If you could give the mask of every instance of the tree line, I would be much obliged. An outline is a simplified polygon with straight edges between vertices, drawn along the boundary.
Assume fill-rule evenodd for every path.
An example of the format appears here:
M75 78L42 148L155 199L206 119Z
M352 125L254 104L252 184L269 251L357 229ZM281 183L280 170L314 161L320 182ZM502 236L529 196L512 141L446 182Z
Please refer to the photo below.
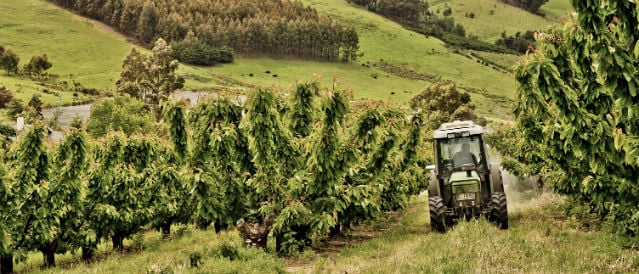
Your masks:
M37 76L39 79L42 73L52 67L52 63L49 61L46 53L33 55L28 63L24 65L22 69L19 69L20 56L11 49L0 44L0 69L3 69L7 75L13 74L17 74L31 76Z
M369 10L399 22L403 24L407 24L411 25L419 22L422 18L422 17L428 13L428 2L420 0L350 0L348 1L364 7Z
M407 113L380 103L369 103L350 110L348 97L344 91L320 89L316 82L300 83L287 98L279 93L261 89L251 91L245 103L239 97L227 96L213 97L201 101L188 111L183 101L165 101L162 105L162 121L148 123L152 129L144 134L137 132L139 127L130 127L130 132L106 130L94 135L77 122L60 144L52 145L45 140L44 127L36 121L33 128L21 135L3 151L0 169L0 263L3 273L10 273L14 260L22 261L28 252L39 251L44 255L46 266L55 266L55 254L81 250L83 260L92 261L99 242L110 241L114 249L123 250L123 240L145 229L156 227L169 237L173 223L194 224L202 228L228 229L236 225L243 236L257 246L265 247L268 235L272 232L278 253L285 255L298 252L306 247L355 224L381 216L382 212L402 209L410 195L418 194L425 186L421 155L421 114L406 120ZM138 110L133 113L117 111L122 117L133 116L155 121L155 116L138 100L125 95L116 99L104 98L104 102L127 109L129 104ZM90 120L106 123L109 118L127 124L127 119L97 115L93 111ZM261 229L246 229L255 225Z
M299 1L284 1L276 0L260 1L256 0L244 1L223 0L217 1L190 0L186 1L114 0L97 1L83 0L50 0L55 4L74 10L81 14L101 21L128 35L133 36L144 44L150 44L161 36L169 43L181 43L191 31L195 39L191 38L188 44L181 47L175 46L176 49L185 47L200 54L217 54L210 49L219 49L230 48L237 54L247 57L268 56L278 58L293 58L334 61L351 61L356 59L359 43L357 33L353 27L346 27L327 17L319 15L315 9L306 7Z
M547 0L499 0L502 2L509 5L520 8L532 13L537 14L543 15L544 14L539 8L543 5L549 1Z
M506 48L511 49L520 53L526 53L526 51L534 49L535 45L535 32L531 31L526 31L522 36L522 32L516 32L514 36L513 35L507 36L505 32L501 32L501 38L496 40L495 45L501 46Z

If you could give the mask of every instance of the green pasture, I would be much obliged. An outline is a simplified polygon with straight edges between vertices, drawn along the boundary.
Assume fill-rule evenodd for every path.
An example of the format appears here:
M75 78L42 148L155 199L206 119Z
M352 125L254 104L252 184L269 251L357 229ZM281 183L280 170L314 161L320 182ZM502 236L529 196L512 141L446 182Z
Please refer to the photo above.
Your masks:
M382 61L420 73L438 76L442 80L452 80L463 86L511 99L516 86L512 75L481 64L449 49L439 40L423 36L406 30L396 23L342 0L303 0L304 4L311 6L346 25L353 25L360 33L360 51L362 55L357 61L349 64L294 60L279 60L267 58L246 59L239 56L233 64L205 67L181 66L179 73L187 79L184 90L209 90L228 86L244 88L248 86L276 87L287 89L297 82L319 79L324 87L330 88L334 86L351 90L354 98L369 98L404 104L415 94L421 91L430 82L405 78L382 71L373 65ZM54 66L47 72L58 76L47 80L20 78L0 74L0 83L16 93L17 97L27 101L33 93L41 93L46 104L50 106L85 101L92 98L79 94L75 98L72 91L61 84L65 81L69 87L74 82L105 91L114 90L114 82L118 78L122 61L133 46L125 37L100 24L59 8L43 0L0 2L0 43L15 50L21 58L21 65L25 64L33 54L46 53ZM504 110L507 105L479 94L472 94L480 113L490 116L503 116L509 113L501 111L494 113L495 105ZM563 5L553 4L553 9L561 9ZM50 87L44 87L37 82L46 82ZM43 93L44 88L54 94ZM527 29L524 25L517 29Z
M451 17L454 18L455 22L462 25L466 31L466 35L473 35L478 36L481 40L493 43L501 37L501 33L505 31L508 36L513 35L517 32L525 33L528 30L545 30L550 26L560 21L562 17L572 8L568 0L551 0L540 9L547 14L545 17L533 14L518 8L505 4L498 0L475 0L471 1L463 0L441 0L437 1L431 1L430 11L434 12L438 16L443 17L442 12L449 6L452 11ZM469 15L474 13L474 19Z

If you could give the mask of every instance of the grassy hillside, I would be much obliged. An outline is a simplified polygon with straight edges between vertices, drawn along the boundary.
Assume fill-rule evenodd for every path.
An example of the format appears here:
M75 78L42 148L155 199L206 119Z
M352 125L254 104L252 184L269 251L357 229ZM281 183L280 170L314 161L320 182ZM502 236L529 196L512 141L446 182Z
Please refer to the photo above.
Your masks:
M453 52L444 46L442 42L434 38L426 38L413 32L405 30L396 23L341 0L304 0L303 2L343 22L348 22L355 25L360 35L360 48L364 55L361 59L362 63L366 61L374 62L381 59L396 65L403 65L413 70L438 75L445 79L453 80L460 85L481 89L485 89L488 93L511 98L515 88L514 79L511 75L494 70ZM508 106L486 98L480 95L474 94L472 99L479 102L478 107L481 113L505 114L509 112Z
M346 24L355 26L360 36L360 50L363 55L357 62L349 64L287 60L237 58L235 63L211 68L203 67L181 66L180 73L187 78L185 90L210 90L225 86L244 88L248 86L278 86L286 89L298 82L319 78L325 87L336 86L352 90L356 98L364 97L399 103L404 103L430 83L426 81L405 78L385 72L375 67L375 63L382 61L419 73L433 75L443 80L455 80L461 87L482 92L470 94L478 106L479 112L494 117L503 117L509 115L509 104L502 99L487 98L479 93L496 95L503 98L511 98L515 87L512 75L479 63L477 59L465 57L450 50L440 41L405 30L396 23L341 0L303 0L304 3ZM48 71L60 77L45 82L58 86L43 87L30 79L4 76L0 72L0 84L16 92L16 96L26 101L35 93L41 93L46 104L56 106L59 99L64 104L91 99L81 94L77 97L72 96L73 92L60 92L61 96L42 93L45 88L54 92L71 89L60 86L60 82L78 82L87 87L94 87L102 90L113 89L121 68L121 63L132 46L126 39L103 25L78 16L50 4L43 0L0 2L3 14L0 18L0 43L15 50L21 56L21 65L25 64L32 55L38 53L47 53L54 66ZM514 31L540 27L549 24L548 20L529 14L523 14L494 0L479 0L473 5L461 0L443 0L433 3L433 9L448 4L455 10L452 16L457 16L469 9L477 8L477 16L474 20L462 16L457 20L466 26L470 33L484 32L484 37L496 37L501 33L500 26L506 26ZM553 0L543 8L549 14L558 14L567 7L566 0ZM481 58L486 58L507 67L509 62L518 58L513 56L497 56L484 54ZM494 16L482 16L483 12L488 13L492 3L496 7Z
M513 76L489 68L472 60L452 52L439 40L423 36L406 30L396 23L341 0L303 0L304 4L309 5L339 21L355 26L359 34L361 51L363 55L357 62L350 64L341 64L299 61L291 61L264 59L239 59L235 64L225 65L211 69L203 68L185 68L183 72L194 75L207 75L199 81L193 76L187 84L200 89L210 87L210 83L206 78L217 78L221 75L256 85L276 85L287 87L298 81L305 81L317 75L322 77L323 86L331 86L334 77L339 78L338 86L353 89L355 97L365 97L394 102L404 103L430 83L403 78L375 69L373 64L381 60L419 72L440 76L444 80L453 80L461 85L478 89L484 89L489 93L511 98L515 87ZM481 113L497 116L508 115L509 110L507 105L474 93L472 99L478 102L478 108ZM267 70L272 73L266 75Z
M434 12L439 16L443 16L442 13L446 7L450 7L452 11L451 17L455 18L455 22L464 26L467 35L471 34L478 36L481 40L493 43L501 37L501 33L505 31L507 35L513 35L519 31L523 33L528 30L545 30L551 25L559 21L572 8L568 0L551 0L540 9L547 14L545 17L535 15L518 8L505 4L498 0L476 0L472 1L460 0L435 0L431 2L430 11ZM465 15L470 13L474 13L474 18Z
M25 65L34 54L46 53L53 67L46 72L59 75L59 78L47 82L58 85L60 81L79 82L85 86L103 89L112 88L115 80L118 76L123 58L128 52L131 46L122 36L100 29L86 20L45 2L41 0L24 0L22 1L0 1L0 44L13 49L20 57L20 66ZM31 80L24 78L6 77L4 73L0 73L0 83L16 93L16 97L21 98L26 102L34 92L41 93L46 104L56 105L59 98L54 95L39 92L45 88ZM71 92L63 92L61 96L62 103L71 103L74 99ZM81 96L75 100L86 100L86 96ZM55 88L48 88L54 92Z
M46 271L37 270L42 261L40 254L31 254L26 264L17 265L18 270L31 270L44 273L144 273L151 269L170 269L178 273L281 273L285 271L292 273L502 273L631 273L639 270L639 251L622 248L623 239L604 233L582 230L575 222L563 216L560 209L561 199L556 196L548 194L532 199L523 199L511 191L509 195L510 219L510 230L500 230L484 220L475 220L461 223L445 234L431 232L427 212L427 196L419 196L411 202L409 208L404 213L388 215L386 221L359 227L346 236L334 239L316 249L286 261L275 257L273 253L264 253L260 250L239 248L238 260L230 260L220 256L221 244L240 246L240 240L235 231L216 235L211 231L200 231L190 227L182 231L182 237L162 241L159 233L152 231L146 233L136 241L127 241L125 245L145 250L143 252L132 250L124 254L110 253L107 246L101 246L101 259L90 265L79 264L77 255L68 254L59 260L61 267ZM200 269L190 268L189 255L200 252L202 264Z
M248 84L263 86L277 85L286 88L298 81L306 81L320 75L324 86L332 86L334 77L338 78L338 86L353 90L354 97L365 97L401 103L405 102L429 83L400 77L375 68L373 64L381 60L419 72L426 73L457 81L460 85L485 90L490 93L511 98L514 88L513 76L486 67L472 60L450 52L439 40L422 36L405 30L395 23L341 0L306 0L305 3L347 24L353 24L360 33L361 51L364 55L358 62L350 64L264 59L246 59L238 58L234 64L210 68L182 66L180 72L187 76L186 89L212 89L222 86L244 86ZM46 52L54 65L49 71L61 77L49 81L56 85L61 81L77 81L85 86L112 90L120 70L121 62L132 46L125 38L99 25L49 4L43 0L0 2L0 8L7 16L0 16L0 43L12 48L21 56L21 64L25 64L33 53ZM17 92L19 97L28 99L33 92L41 92L43 88L28 79L22 79L1 75L0 83ZM478 102L480 112L488 114L494 111L496 102L474 93L473 99ZM56 106L58 97L44 94L45 103ZM62 93L62 103L74 101L71 93ZM496 111L498 116L507 115L508 111L505 103Z
M547 19L552 20L559 21L568 16L566 14L573 10L569 0L549 0L546 4L541 7L541 9L545 14Z

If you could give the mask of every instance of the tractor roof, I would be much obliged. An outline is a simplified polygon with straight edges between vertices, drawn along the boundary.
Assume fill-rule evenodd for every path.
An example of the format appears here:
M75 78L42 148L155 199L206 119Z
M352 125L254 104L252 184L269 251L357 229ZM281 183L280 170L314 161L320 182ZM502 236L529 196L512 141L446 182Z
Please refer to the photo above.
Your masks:
M472 121L461 121L457 120L452 122L447 123L443 123L434 133L434 139L441 139L452 138L461 134L454 134L456 133L464 133L460 136L465 136L476 135L484 133L484 129L480 126L476 124ZM454 135L448 135L452 133Z

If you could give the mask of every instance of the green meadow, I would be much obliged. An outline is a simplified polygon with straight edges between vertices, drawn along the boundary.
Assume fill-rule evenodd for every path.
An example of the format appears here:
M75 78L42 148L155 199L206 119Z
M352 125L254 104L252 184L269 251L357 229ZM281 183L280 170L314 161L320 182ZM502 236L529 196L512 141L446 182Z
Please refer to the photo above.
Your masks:
M26 64L33 55L46 53L53 66L46 72L57 76L50 79L36 79L20 78L13 76L7 77L4 73L0 73L0 84L15 92L15 96L27 102L33 93L41 94L45 105L56 106L59 102L66 105L92 99L79 93L76 98L70 90L74 81L85 87L93 87L101 90L112 89L120 71L121 63L131 47L124 37L100 27L90 21L41 0L24 0L22 1L0 1L0 44L12 49L20 56L20 66ZM46 89L53 92L60 93L60 95L42 93ZM47 87L37 84L43 82L51 85ZM66 88L60 82L67 82Z
M481 40L493 43L501 37L502 32L506 32L507 35L515 35L516 32L524 33L529 30L545 30L552 25L561 21L564 16L568 15L568 11L572 9L568 0L551 0L540 8L547 16L535 15L520 9L505 4L498 0L475 0L471 1L463 0L437 0L431 1L430 11L441 17L444 10L449 6L452 11L451 17L454 18L456 24L461 24L466 31L466 35L471 34L477 36ZM473 19L469 14L474 13Z
M355 62L349 64L263 58L248 59L238 56L233 64L205 67L181 66L179 72L187 79L184 90L213 90L223 87L247 88L251 86L270 87L288 89L297 82L319 79L323 87L330 88L335 87L351 90L354 98L369 98L403 104L431 82L406 78L380 70L374 65L381 61L419 73L437 76L442 80L453 80L461 87L478 90L511 99L516 86L512 75L481 64L475 60L456 53L434 37L428 38L406 30L396 23L341 0L303 0L304 3L345 24L354 26L359 32L361 57ZM21 65L25 64L33 54L46 53L54 66L47 72L56 76L49 79L28 79L0 74L0 83L16 93L17 98L27 100L35 93L42 94L45 104L52 106L82 102L93 98L79 94L74 97L70 87L74 81L85 87L96 88L103 91L112 91L121 69L121 63L133 45L126 38L103 25L61 9L43 0L26 0L0 3L0 43L15 50L21 56ZM470 95L476 101L479 112L485 115L503 118L509 116L509 105L476 93ZM48 87L41 86L40 82L48 83ZM54 94L42 93L46 89ZM521 25L522 31L528 27ZM64 81L68 86L61 86Z

